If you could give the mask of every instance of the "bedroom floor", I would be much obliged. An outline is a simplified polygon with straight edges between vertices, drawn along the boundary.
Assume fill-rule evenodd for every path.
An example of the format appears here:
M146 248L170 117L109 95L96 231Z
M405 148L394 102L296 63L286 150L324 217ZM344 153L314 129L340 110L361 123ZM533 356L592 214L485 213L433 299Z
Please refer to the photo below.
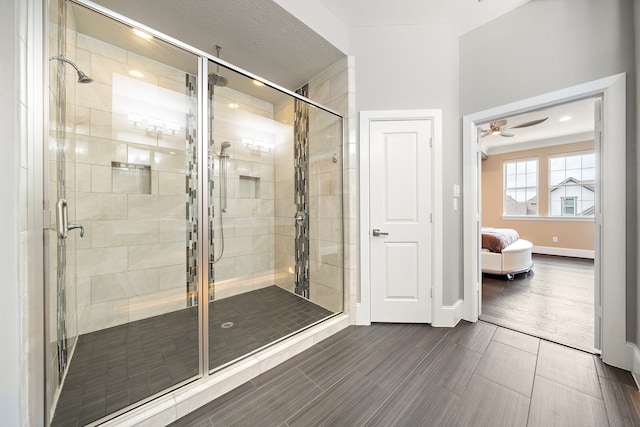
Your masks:
M483 274L483 302L481 319L485 321L589 352L594 352L593 344L594 338L594 260L533 254L534 268L529 274L518 274L511 282L503 276Z

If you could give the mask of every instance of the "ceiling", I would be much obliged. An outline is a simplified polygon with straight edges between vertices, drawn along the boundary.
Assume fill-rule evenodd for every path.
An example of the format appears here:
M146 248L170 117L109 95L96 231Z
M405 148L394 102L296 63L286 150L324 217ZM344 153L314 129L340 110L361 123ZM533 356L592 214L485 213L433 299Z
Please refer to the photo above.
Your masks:
M342 58L343 53L272 0L183 0L179 1L163 0L93 0L98 4L213 55L215 44L222 46L221 58L228 62L290 90L296 89ZM382 25L424 25L434 23L450 23L458 34L462 34L520 6L530 0L317 0L339 19L351 27Z
M507 129L506 131L516 135L512 137L503 137L499 135L490 135L482 138L482 151L488 155L497 154L560 144L587 140L593 138L594 126L594 99L591 98L518 115L506 117L508 122L507 127L514 126L530 121L549 117L546 121L534 126L516 129ZM488 122L478 127L482 129L488 129Z
M528 2L530 0L317 0L323 4L335 15L350 27L390 25L422 25L438 23L451 24L459 36L494 19Z
M295 90L345 56L342 52L271 0L183 0L179 1L163 0L139 0L133 1L111 0L94 0L99 4L151 28L213 55L217 44L222 46L221 58L228 62L290 90Z

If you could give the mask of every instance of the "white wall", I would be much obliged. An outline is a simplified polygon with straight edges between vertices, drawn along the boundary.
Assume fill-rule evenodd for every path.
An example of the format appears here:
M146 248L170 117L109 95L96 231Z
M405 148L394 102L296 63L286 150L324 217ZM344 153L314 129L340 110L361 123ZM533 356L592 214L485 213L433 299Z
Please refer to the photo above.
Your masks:
M461 111L463 115L627 71L627 218L627 240L626 244L627 266L627 338L636 340L636 308L637 216L635 110L635 88L632 2L624 0L586 0L579 2L568 0L534 0L460 38L460 75Z
M461 205L457 211L453 211L453 184L461 184L461 150L458 75L458 37L450 25L435 24L427 26L381 26L352 28L350 35L350 54L355 57L356 80L357 87L356 103L357 111L403 109L443 109L443 154L444 168L443 187L444 203L443 210L445 243L443 248L444 270L443 300L445 305L450 305L462 297L462 229Z
M320 2L313 0L307 0L303 2L296 0L273 0L275 2L310 28L320 35L345 54L348 53L349 41L349 31L348 27Z
M0 145L0 173L3 181L0 187L0 197L4 202L0 214L0 231L3 237L0 241L0 253L2 277L2 298L0 298L0 310L3 319L0 326L0 339L3 349L0 353L0 365L7 368L0 378L0 412L6 425L21 426L21 417L19 401L20 379L21 328L20 301L21 285L19 281L18 259L20 231L18 227L19 221L19 180L20 162L19 99L18 48L20 44L18 29L18 22L19 1L13 0L3 4L3 11L0 15L0 50L11 60L2 62L0 66L0 93L5 94L0 99L0 131L5 142Z

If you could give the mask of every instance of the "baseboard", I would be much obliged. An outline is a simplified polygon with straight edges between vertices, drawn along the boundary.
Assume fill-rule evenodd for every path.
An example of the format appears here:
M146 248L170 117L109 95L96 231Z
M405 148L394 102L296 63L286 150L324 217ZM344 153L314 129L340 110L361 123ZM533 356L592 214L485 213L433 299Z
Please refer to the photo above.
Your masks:
M551 247L539 246L533 246L532 252L538 254L551 255L571 257L580 258L591 259L595 259L595 252L592 250L586 250L566 248Z
M434 314L433 319L432 326L437 327L455 327L462 318L463 312L463 300L459 298L453 305L449 306L444 306L438 310L438 312Z
M633 356L631 373L633 377L636 384L636 387L640 389L640 348L636 344L632 343L627 343L627 345L631 347L632 351L632 358Z

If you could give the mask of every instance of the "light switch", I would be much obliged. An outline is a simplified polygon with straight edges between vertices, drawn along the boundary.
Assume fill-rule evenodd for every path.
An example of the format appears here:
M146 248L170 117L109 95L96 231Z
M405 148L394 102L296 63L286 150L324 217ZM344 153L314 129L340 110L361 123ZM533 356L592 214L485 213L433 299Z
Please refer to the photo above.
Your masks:
M453 210L456 211L458 210L458 199L459 198L455 197L453 199Z
M454 198L455 197L460 197L460 185L458 184L454 184L453 191Z

